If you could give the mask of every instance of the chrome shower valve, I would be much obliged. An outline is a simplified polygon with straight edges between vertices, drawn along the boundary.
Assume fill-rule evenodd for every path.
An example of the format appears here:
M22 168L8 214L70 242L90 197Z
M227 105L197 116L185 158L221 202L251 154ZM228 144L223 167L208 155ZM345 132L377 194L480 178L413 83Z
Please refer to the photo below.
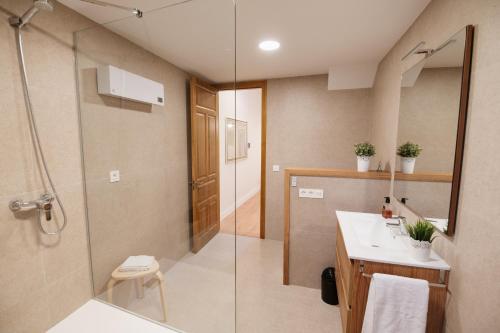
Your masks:
M14 212L23 211L27 211L37 209L44 212L46 216L47 221L51 220L51 215L52 203L54 199L54 194L46 193L41 195L39 199L30 201L24 201L20 199L12 200L9 204L9 208Z

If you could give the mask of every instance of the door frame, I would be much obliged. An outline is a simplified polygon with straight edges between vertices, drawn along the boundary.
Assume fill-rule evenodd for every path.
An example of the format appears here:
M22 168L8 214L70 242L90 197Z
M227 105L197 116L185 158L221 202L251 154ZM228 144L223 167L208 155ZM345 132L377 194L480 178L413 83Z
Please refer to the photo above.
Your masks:
M262 92L261 97L261 179L260 202L260 239L265 239L266 193L266 148L267 126L267 80L260 80L258 81L249 81L233 83L219 84L214 86L218 91L231 90L255 89L260 88Z

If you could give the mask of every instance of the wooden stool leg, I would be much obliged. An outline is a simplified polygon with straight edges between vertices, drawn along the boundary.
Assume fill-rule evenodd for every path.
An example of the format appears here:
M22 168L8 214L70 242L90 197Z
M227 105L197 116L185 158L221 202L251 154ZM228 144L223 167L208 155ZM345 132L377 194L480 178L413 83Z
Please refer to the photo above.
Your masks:
M107 286L107 301L110 303L112 303L113 288L116 282L116 280L112 278L109 279Z
M164 279L163 274L159 271L157 271L155 275L158 280L159 284L160 293L160 297L163 311L164 318L164 322L168 321L167 320L167 307L165 295L165 288L164 283L163 285Z
M142 276L141 278L135 279L136 293L137 297L142 299L143 297L144 299L144 279Z

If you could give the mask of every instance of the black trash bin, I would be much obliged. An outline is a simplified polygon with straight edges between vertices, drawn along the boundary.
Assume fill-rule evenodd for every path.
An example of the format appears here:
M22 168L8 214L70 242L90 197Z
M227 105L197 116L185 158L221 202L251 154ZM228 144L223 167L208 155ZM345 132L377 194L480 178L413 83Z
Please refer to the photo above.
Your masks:
M336 285L335 278L335 267L328 267L322 272L321 279L321 296L323 301L328 304L333 305L338 305L338 298Z

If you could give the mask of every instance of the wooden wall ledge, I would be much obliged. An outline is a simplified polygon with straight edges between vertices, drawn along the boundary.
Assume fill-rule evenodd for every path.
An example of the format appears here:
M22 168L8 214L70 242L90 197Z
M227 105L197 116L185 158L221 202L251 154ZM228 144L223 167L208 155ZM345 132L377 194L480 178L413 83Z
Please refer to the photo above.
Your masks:
M400 172L395 172L395 180L408 181L431 182L438 182L451 183L454 176L450 173L440 173L426 172L410 174L404 174Z
M284 249L283 272L283 285L289 285L289 253L290 231L290 181L292 176L328 177L337 178L366 179L379 180L391 180L391 173L384 171L380 172L376 171L360 172L354 170L346 169L311 168L286 168L284 171Z
M285 181L291 176L303 176L322 177L345 178L364 179L387 180L391 180L391 173L384 171L379 172L377 171L359 172L354 170L346 169L313 168L287 168L283 171L285 171Z

